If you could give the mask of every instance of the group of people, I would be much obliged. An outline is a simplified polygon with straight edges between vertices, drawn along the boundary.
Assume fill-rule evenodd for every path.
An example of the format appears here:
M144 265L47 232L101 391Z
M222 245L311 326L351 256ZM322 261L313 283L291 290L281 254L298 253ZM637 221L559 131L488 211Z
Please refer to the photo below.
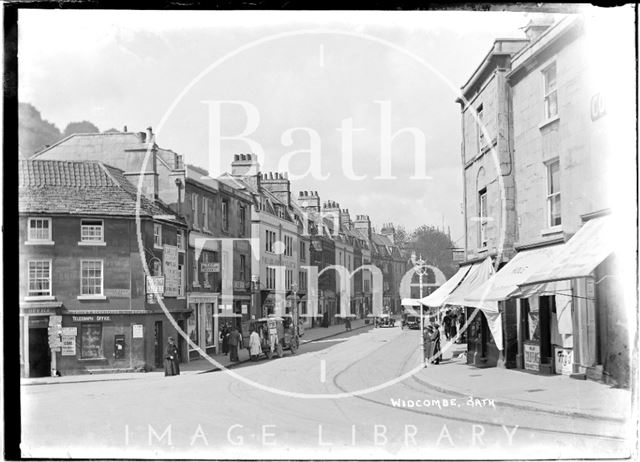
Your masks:
M441 348L440 327L437 323L433 323L426 326L423 332L424 342L424 359L427 360L432 364L439 365L441 358Z
M229 353L231 362L239 362L238 352L241 347L242 349L242 336L238 329L235 325L231 326L226 322L221 329L220 338L222 345L222 353L226 355Z
M451 310L447 310L443 319L444 331L446 339L448 340L455 339L458 334L458 326L463 327L465 322L465 318L464 311ZM458 339L456 339L455 343L461 343L465 340L463 331L462 330Z

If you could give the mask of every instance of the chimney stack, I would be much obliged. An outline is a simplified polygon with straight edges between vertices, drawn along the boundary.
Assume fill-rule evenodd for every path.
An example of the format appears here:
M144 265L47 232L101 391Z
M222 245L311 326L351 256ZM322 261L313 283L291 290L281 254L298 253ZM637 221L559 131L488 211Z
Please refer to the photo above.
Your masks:
M261 185L272 193L282 202L288 206L291 206L291 201L290 182L288 179L288 175L277 172L269 172L268 174L264 174L261 179Z
M532 18L527 25L523 28L527 39L531 42L535 42L547 29L553 25L554 21L553 17L545 14L545 15Z
M251 184L254 189L259 189L261 183L260 180L260 167L257 156L256 154L234 154L234 159L231 164L231 175L233 176L240 177L248 183Z
M363 231L370 241L372 237L372 231L371 222L368 215L356 215L356 219L353 223L353 226L355 229Z

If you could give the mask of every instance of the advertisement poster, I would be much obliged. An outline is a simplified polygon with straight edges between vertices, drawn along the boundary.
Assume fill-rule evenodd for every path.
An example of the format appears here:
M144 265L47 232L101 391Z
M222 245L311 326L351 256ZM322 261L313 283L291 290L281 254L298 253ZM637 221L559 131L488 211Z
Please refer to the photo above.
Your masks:
M178 266L178 247L164 244L163 261L163 269L165 277L165 287L164 296L169 297L176 297L179 295L180 273Z
M555 373L563 375L571 375L573 372L573 350L556 346L554 348L554 353Z
M540 346L536 344L524 344L524 363L525 369L535 371L539 371L540 359Z

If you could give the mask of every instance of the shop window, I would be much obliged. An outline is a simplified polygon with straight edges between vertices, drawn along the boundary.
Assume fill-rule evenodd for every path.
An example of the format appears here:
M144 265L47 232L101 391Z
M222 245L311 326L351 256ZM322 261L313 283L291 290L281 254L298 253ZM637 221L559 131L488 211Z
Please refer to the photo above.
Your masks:
M160 224L154 223L154 247L157 248L162 249L162 225Z
M552 227L561 225L562 222L561 217L561 204L560 181L560 175L559 160L555 160L547 164L547 202L548 226Z
M45 242L50 242L52 239L52 235L51 218L28 218L28 242L32 243Z
M49 260L32 260L28 262L28 296L51 296L51 266L52 262Z
M81 323L81 359L90 359L103 358L102 337L102 323Z
M81 260L81 295L103 295L103 260Z
M544 88L544 98L545 120L549 120L555 118L558 114L557 90L556 73L556 64L554 63L544 69L542 72Z
M196 345L199 345L198 338L198 318L199 312L198 308L196 304L190 304L193 310L187 321L187 334L192 342ZM190 344L188 349L194 349Z
M99 243L104 242L104 225L103 220L85 219L81 219L81 242L86 242Z
M213 304L207 303L203 306L205 306L205 339L207 348L214 345L213 326Z
M306 259L306 243L301 241L300 244L300 260L303 261Z

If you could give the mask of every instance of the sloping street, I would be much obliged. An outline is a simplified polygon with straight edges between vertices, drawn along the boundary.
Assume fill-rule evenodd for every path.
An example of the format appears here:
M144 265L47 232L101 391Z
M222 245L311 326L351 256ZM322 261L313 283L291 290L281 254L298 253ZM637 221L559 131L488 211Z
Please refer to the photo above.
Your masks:
M489 458L497 454L511 454L513 458L527 457L533 452L540 458L576 457L587 452L597 458L622 457L627 453L622 420L584 418L504 405L499 398L499 382L494 396L489 389L484 396L494 397L493 406L485 398L482 405L470 404L467 397L435 390L429 383L430 374L446 376L455 368L467 368L447 352L441 365L421 370L417 375L369 393L360 392L396 379L419 364L418 332L394 328L355 331L305 344L295 357L287 353L284 358L260 361L234 370L235 377L223 372L202 373L170 377L150 376L137 380L127 380L23 386L23 452L31 457L150 457L207 458L244 457L338 458L351 457L399 458ZM278 392L267 391L261 387L271 387ZM321 400L312 395L326 395Z

